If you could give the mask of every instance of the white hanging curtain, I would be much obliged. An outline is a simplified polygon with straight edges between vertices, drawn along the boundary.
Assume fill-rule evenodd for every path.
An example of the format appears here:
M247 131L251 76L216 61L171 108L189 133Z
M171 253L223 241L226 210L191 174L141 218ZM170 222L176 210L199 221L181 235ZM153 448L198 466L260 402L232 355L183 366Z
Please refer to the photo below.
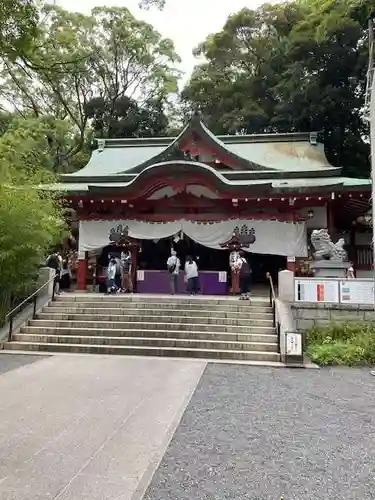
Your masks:
M181 231L193 240L204 246L215 249L221 249L220 245L230 239L235 228L245 225L247 229L255 229L256 242L246 250L253 253L281 255L286 256L307 257L307 241L305 223L292 223L276 221L265 221L236 219L212 223L200 223L182 220L165 223L151 223L133 220L117 221L80 221L79 251L89 251L110 245L109 235L111 230L119 225L127 226L130 236L137 239L157 240L175 235Z
M276 221L267 221L235 219L211 224L204 224L187 221L183 221L183 230L185 234L198 243L204 246L217 249L221 249L220 244L228 241L231 237L235 228L245 226L249 230L254 228L256 240L249 248L243 250L253 253L305 257L307 256L307 240L305 223L292 223Z
M164 223L149 223L141 221L131 220L119 220L115 221L81 221L79 231L79 251L91 251L95 249L105 247L111 243L109 236L112 229L116 229L117 226L128 227L129 234L132 238L139 239L158 240L172 236L181 231L181 221Z

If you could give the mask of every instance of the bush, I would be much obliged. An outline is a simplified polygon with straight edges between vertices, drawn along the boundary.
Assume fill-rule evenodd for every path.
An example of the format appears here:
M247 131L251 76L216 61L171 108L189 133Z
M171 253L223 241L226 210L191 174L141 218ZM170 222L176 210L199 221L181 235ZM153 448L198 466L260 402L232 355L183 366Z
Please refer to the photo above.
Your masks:
M375 324L370 322L360 322L358 323L333 323L327 327L313 328L307 332L307 353L314 362L320 365L346 365L351 366L356 365L375 364Z
M58 241L64 229L64 222L61 216L61 209L51 196L40 194L35 188L28 186L20 188L0 183L0 326L6 314L18 299L28 294L35 282L35 275L40 265L45 259L46 253L51 245Z
M48 147L47 123L38 123L34 120L31 124L28 120L17 120L0 139L0 325L14 304L18 303L28 294L35 284L35 278L40 264L44 263L46 254L51 246L60 241L66 230L63 214L63 208L59 201L58 193L50 189L38 189L38 187L55 183L57 178L47 169L53 163Z

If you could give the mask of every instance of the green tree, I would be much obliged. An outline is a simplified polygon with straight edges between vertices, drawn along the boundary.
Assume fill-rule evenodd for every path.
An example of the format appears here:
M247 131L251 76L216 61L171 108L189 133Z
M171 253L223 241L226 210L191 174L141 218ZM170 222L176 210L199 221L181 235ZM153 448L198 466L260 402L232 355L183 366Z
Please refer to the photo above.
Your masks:
M32 0L2 0L0 3L0 55L12 58L16 58L28 51L33 41L37 34L38 14L36 6Z
M143 107L139 106L137 101L130 99L125 96L116 100L113 110L110 101L106 101L101 97L94 98L87 104L87 114L92 121L92 125L95 136L105 138L140 137L149 137L166 136L167 130L168 120L164 113L162 103L158 102L149 102Z
M367 62L366 32L368 15L375 6L374 0L365 3L359 0L337 2L320 0L314 2L298 1L274 5L264 5L254 11L245 9L229 18L222 31L207 38L197 51L207 59L203 65L197 67L183 93L184 100L192 107L199 107L214 130L221 133L239 133L305 131L319 131L323 133L329 159L335 165L344 167L347 174L365 176L369 170L369 148L363 138L369 133L361 116L364 100L364 85Z
M15 60L9 58L4 60L3 83L0 89L0 95L3 101L12 105L20 115L26 117L52 115L57 119L69 122L73 130L73 140L60 159L61 164L67 164L86 147L90 128L88 103L95 98L102 98L106 104L109 114L114 116L118 101L128 99L137 102L137 106L143 109L151 102L165 102L169 95L177 90L177 73L174 66L178 59L171 41L164 39L149 24L136 20L127 8L96 8L90 16L69 12L55 6L48 6L43 9L43 19L38 26L38 37L34 50L27 55Z
M44 260L48 249L62 236L64 229L64 223L58 203L49 196L41 196L38 191L27 186L19 187L7 184L0 184L0 194L1 198L0 209L0 325L3 321L6 313L10 310L12 303L29 291L35 280L38 267Z
M44 262L47 250L60 239L66 230L61 204L53 191L40 191L37 186L54 182L54 177L47 169L51 164L49 139L41 124L37 129L30 124L26 129L24 121L20 127L14 121L0 139L0 267L0 325L15 300L29 292L34 283L39 265Z
M208 37L196 50L197 55L204 56L207 62L195 68L192 77L181 96L194 107L199 106L217 133L227 132L236 133L271 132L275 130L271 122L276 102L273 90L286 66L285 56L288 49L288 38L293 27L303 16L302 8L291 3L286 5L264 5L255 11L245 8L229 18L222 31Z
M4 125L1 120L0 114L0 124L4 131L0 144L0 158L6 158L0 164L0 174L5 175L5 169L9 166L18 173L19 179L22 175L27 183L29 177L36 171L43 169L50 173L55 172L65 172L70 171L70 164L64 161L67 153L76 143L74 132L69 121L56 119L52 116L45 115L37 118L33 117L25 118L12 115L7 122L8 115L4 115ZM88 155L83 159L83 163L89 159Z

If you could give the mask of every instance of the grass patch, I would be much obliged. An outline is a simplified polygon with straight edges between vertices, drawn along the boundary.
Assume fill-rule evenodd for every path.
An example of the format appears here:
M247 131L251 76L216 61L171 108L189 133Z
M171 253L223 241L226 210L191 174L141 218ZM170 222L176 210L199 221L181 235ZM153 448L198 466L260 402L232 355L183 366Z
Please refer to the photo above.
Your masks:
M325 327L317 327L313 328L307 332L307 352L312 361L320 365L345 365L350 366L375 364L375 323L367 322L358 322L354 323L333 323Z

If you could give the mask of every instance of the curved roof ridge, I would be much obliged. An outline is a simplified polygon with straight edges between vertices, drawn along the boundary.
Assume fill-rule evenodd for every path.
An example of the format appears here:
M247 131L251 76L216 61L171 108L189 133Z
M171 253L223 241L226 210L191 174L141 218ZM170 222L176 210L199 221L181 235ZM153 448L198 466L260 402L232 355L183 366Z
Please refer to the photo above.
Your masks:
M203 123L200 113L195 112L192 116L190 120L185 126L181 132L165 149L165 150L141 164L131 169L125 170L128 172L135 172L148 166L157 163L162 160L164 156L171 152L190 131L198 133L200 132L213 144L222 151L223 154L230 155L240 166L249 168L251 166L254 170L269 171L273 171L276 169L250 161L227 148L224 143L213 134ZM124 171L118 173L120 174L126 172Z

